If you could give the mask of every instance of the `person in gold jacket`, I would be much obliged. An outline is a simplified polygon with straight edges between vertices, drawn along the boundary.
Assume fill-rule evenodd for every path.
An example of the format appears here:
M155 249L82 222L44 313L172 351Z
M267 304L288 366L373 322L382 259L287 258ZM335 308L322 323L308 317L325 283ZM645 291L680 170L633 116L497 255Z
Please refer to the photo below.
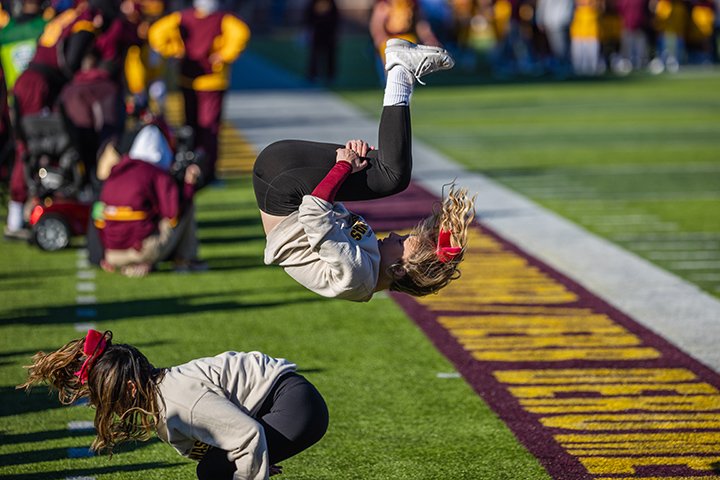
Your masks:
M195 131L195 147L204 150L206 158L203 168L204 177L208 183L216 179L216 166L218 155L218 140L224 94L229 85L231 65L244 50L250 37L250 30L246 23L232 13L219 11L219 0L194 0L193 7L164 16L152 25L148 33L150 47L165 57L172 57L180 59L179 83L184 97L185 121Z

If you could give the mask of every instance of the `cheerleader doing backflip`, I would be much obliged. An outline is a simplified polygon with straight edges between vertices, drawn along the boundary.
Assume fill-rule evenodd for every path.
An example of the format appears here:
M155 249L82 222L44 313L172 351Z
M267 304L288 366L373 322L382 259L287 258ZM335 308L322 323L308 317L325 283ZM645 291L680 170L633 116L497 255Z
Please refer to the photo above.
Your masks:
M54 352L36 354L28 371L28 380L17 388L29 389L36 384L47 384L58 392L60 403L69 404L86 397L95 411L94 425L98 433L91 447L95 451L112 451L117 444L129 440L148 440L155 430L161 440L171 445L181 454L197 461L197 477L201 480L260 480L282 471L277 463L308 448L322 438L328 426L328 411L322 396L309 381L295 372L296 365L284 359L271 357L259 352L226 352L213 357L196 359L182 365L168 368L155 368L143 354L131 345L112 343L112 333L90 330L84 339L73 340Z
M341 202L377 199L401 192L409 185L412 171L411 128L409 104L415 81L428 74L453 67L454 61L445 49L414 44L400 39L390 39L385 50L387 77L378 137L378 149L371 148L364 140L350 140L344 145L297 140L283 140L267 146L259 155L254 165L253 178L255 193L266 235L265 263L279 265L300 284L322 296L357 301L369 301L375 292L388 289L418 296L436 292L459 276L458 265L462 260L467 240L467 230L474 216L474 199L469 198L465 189L451 188L439 209L414 228L409 235L392 234L379 241L363 218L348 211Z

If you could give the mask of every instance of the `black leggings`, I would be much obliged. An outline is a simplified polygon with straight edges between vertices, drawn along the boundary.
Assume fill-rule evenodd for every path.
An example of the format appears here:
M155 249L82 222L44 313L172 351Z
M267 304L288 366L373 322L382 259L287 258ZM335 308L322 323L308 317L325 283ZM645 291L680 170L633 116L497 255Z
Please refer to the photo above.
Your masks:
M252 415L263 427L267 444L270 464L274 465L310 447L323 437L328 427L329 415L324 399L315 387L301 375L294 373L289 373L280 378L272 388L263 404ZM197 466L197 476L199 480L231 480L236 469L235 463L228 460L227 451L211 447Z
M297 210L302 201L302 197L311 193L336 162L336 149L345 145L297 140L284 140L269 144L257 157L253 171L253 182L257 203L260 210L271 215L286 216ZM378 137L378 150L368 152L369 165L366 169L351 175L340 188L336 197L338 201L370 200L385 197L405 190L410 183L412 164L410 111L408 106L385 106L382 111Z

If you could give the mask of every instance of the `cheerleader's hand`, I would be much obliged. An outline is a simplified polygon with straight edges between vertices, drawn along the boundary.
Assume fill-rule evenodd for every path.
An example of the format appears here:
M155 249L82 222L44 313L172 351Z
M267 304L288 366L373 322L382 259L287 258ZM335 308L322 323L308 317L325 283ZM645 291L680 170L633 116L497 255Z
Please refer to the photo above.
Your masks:
M353 150L346 148L338 148L336 151L336 163L342 161L346 162L350 164L352 168L352 173L358 172L362 170L368 166L368 161L359 157L358 153Z
M349 140L346 144L346 148L355 151L360 158L366 157L368 152L373 149L371 148L366 141L355 139L353 140Z

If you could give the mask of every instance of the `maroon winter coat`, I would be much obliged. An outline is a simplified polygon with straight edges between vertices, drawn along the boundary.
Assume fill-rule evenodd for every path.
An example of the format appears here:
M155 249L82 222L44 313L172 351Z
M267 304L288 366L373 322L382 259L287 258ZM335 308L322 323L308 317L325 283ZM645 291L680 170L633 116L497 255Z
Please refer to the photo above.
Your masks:
M105 249L121 250L132 248L140 250L144 239L158 232L158 225L162 218L170 219L174 224L179 214L179 188L171 175L160 168L144 161L132 159L126 156L112 170L104 184L99 200L105 203L105 225L100 231L101 240Z
M66 114L73 125L79 128L92 129L99 132L106 128L115 131L120 130L119 124L118 99L120 93L116 84L111 79L108 71L101 69L92 69L78 72L73 78L70 83L65 86L59 97Z

